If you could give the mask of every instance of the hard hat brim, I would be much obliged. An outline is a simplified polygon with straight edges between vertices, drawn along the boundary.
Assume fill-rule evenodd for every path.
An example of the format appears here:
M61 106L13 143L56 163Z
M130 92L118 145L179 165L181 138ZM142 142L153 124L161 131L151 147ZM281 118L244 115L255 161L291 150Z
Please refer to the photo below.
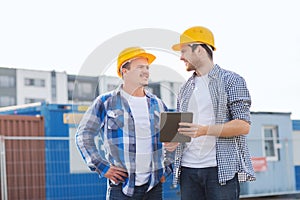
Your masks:
M183 45L186 45L195 43L197 42L188 42L184 43L179 43L172 46L172 49L176 51L181 51Z
M143 57L147 59L148 61L149 66L156 58L157 57L152 54L148 53L142 53L138 55L137 54L136 58L141 57Z
M177 44L176 44L172 46L172 49L175 51L180 51L183 44L181 43Z
M179 43L172 46L172 49L175 51L181 51L183 45L187 44L198 43L196 42L193 42L189 43ZM207 44L206 45L211 48L212 51L215 51L217 49L215 47ZM201 43L204 44L206 43Z

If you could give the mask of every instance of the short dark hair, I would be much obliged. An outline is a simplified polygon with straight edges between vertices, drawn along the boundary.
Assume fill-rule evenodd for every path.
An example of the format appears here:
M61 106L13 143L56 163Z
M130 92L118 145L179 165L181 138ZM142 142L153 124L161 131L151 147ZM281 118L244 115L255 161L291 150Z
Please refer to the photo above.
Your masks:
M122 68L124 68L129 69L130 67L130 61L128 61L124 63L121 67Z
M132 62L128 61L127 61L121 66L120 71L121 75L123 76L122 70L123 68L128 69L130 69L130 63Z
M198 45L199 47L199 45L205 49L209 56L212 61L213 57L213 53L211 49L212 48L207 47L209 46L205 44L201 44L195 43L196 44L191 44L189 45L192 49L193 52L197 47Z

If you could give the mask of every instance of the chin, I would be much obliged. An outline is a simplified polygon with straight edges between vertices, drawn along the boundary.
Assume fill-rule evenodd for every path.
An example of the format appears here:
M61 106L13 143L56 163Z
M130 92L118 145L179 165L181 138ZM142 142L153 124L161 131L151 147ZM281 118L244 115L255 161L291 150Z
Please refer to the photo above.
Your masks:
M140 84L143 86L148 86L150 84L147 82L145 82Z
M188 71L193 71L194 69L190 67L186 67L186 71L187 71L190 72Z
M146 86L150 83L147 81L141 81L139 84L142 86Z
M194 66L189 64L190 65L186 65L186 71L194 71L195 69L195 67Z

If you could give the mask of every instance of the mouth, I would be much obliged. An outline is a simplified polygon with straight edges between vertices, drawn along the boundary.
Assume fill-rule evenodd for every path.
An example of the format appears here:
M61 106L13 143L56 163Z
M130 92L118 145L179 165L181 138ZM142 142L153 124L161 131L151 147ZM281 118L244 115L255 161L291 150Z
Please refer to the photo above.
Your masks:
M191 64L187 61L184 62L186 67L189 67L190 65Z

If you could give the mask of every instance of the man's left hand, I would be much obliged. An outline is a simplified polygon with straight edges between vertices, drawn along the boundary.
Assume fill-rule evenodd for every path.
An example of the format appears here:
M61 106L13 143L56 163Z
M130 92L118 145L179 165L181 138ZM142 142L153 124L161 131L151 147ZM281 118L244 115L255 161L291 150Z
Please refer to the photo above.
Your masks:
M195 138L201 136L206 135L207 131L207 126L203 126L196 124L184 122L180 122L179 125L180 128L178 130L179 133L190 137L193 138Z

